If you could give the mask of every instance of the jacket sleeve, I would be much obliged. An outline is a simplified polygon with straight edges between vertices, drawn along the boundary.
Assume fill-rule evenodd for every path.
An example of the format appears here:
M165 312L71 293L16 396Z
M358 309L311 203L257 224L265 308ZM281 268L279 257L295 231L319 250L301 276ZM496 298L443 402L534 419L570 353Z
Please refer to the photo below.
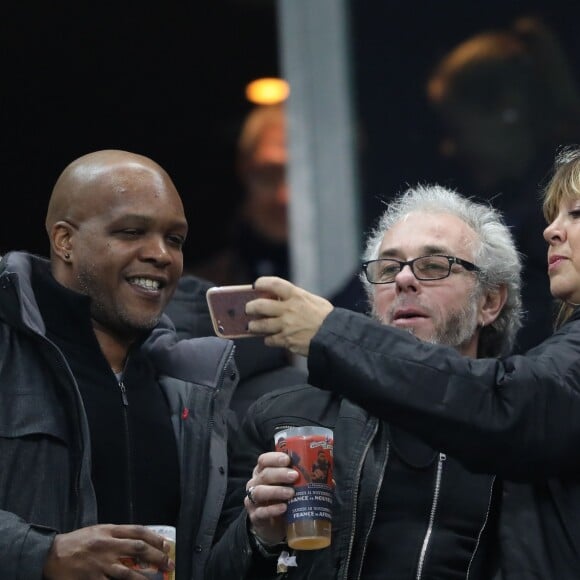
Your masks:
M507 479L528 479L580 474L580 320L572 320L541 345L524 355L497 359L471 359L460 355L452 348L424 343L404 331L383 325L363 315L336 308L327 318L311 344L308 362L310 383L320 388L331 390L352 400L374 415L387 420L418 435L431 445L456 457L472 470L495 473Z
M54 530L41 526L32 525L24 521L13 513L0 510L0 567L2 580L16 580L23 578L34 580L42 580L43 576L42 570L56 534Z
M246 483L251 478L253 469L256 464L258 456L262 453L273 450L273 441L263 431L260 420L262 405L261 401L251 406L241 427L231 438L230 457L228 471L228 489L217 530L214 545L209 557L204 578L208 580L221 580L225 578L229 580L243 579L264 580L276 578L277 557L263 557L251 545L248 530L247 513L244 507ZM270 400L267 395L263 400Z

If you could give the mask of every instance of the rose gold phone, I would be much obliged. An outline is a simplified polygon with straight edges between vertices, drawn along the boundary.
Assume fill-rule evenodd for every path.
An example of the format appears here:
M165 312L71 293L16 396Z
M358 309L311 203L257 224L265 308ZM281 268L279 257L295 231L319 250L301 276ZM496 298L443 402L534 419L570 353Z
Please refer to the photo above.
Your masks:
M215 333L220 337L229 338L236 338L257 336L248 332L248 322L256 317L245 314L245 306L247 302L262 297L273 297L267 292L254 289L251 284L237 285L217 286L207 289L206 297Z

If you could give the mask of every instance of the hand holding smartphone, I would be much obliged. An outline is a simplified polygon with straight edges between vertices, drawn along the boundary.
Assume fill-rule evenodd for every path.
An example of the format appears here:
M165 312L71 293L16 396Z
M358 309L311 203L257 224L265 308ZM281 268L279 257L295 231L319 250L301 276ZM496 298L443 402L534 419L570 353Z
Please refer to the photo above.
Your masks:
M248 331L248 322L258 317L245 314L246 303L252 300L263 297L270 298L276 298L264 290L256 290L251 284L243 285L216 286L208 289L206 293L206 298L212 322L216 335L225 338L236 338L257 336Z

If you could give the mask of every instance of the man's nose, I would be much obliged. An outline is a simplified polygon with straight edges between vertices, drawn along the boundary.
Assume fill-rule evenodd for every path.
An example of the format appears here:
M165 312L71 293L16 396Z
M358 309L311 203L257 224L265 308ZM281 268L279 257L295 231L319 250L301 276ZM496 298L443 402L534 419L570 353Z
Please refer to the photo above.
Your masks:
M146 241L142 248L142 256L146 259L151 259L158 262L167 263L171 261L171 254L164 236L150 236Z
M406 264L395 277L395 284L398 291L415 290L418 288L418 282L412 270L410 265Z

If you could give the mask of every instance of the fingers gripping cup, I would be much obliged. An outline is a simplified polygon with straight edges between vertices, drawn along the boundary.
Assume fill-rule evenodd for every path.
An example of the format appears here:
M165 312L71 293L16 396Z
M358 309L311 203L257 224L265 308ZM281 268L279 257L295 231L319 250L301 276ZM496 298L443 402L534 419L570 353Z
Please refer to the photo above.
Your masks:
M175 580L175 571L167 572L160 571L155 567L143 562L136 562L131 559L126 559L124 563L150 580ZM175 562L176 552L176 530L174 526L160 525L147 525L146 527L156 533L164 537L170 544L169 558Z
M301 550L314 550L329 547L331 540L333 489L333 433L331 429L315 426L288 428L275 434L276 450L288 454L291 459L291 467L298 471L299 477L294 484L295 496L288 502L287 521L287 541L290 548Z

